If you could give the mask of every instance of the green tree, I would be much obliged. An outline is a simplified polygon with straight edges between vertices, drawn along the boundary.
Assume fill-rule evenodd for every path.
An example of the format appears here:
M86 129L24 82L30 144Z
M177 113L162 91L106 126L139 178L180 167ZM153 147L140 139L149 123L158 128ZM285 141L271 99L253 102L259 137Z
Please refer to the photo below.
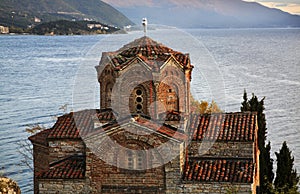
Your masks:
M270 156L271 144L265 145L267 134L266 121L264 111L265 110L264 103L265 98L258 100L257 96L253 95L252 93L252 98L249 100L247 96L247 92L245 90L244 92L243 99L244 101L242 102L241 111L244 112L249 111L253 112L257 112L258 134L258 145L260 152L259 160L260 170L260 189L261 193L271 194L274 193L270 190L270 186L272 186L273 178L274 180L273 165L273 160Z
M266 146L265 150L266 152L265 156L266 156L265 160L267 161L266 166L267 164L266 168L267 176L266 175L267 181L267 183L272 183L274 178L273 168L273 164L274 160L271 157L271 143L270 140Z
M296 169L293 169L294 161L294 157L292 157L292 153L288 147L286 142L284 142L281 149L280 149L279 153L276 152L277 163L276 178L274 182L275 188L278 193L300 193L298 192L297 192L299 180L300 177L297 174L297 173Z

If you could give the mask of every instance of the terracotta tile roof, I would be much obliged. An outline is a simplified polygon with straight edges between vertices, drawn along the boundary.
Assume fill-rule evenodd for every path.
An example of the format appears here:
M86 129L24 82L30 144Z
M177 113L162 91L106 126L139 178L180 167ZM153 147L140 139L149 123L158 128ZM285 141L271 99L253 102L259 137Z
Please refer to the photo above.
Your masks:
M58 119L54 126L53 126L49 135L48 134L48 138L71 138L73 139L80 138L79 130L85 130L92 127L93 125L92 119L92 115L96 113L95 110L84 110L86 111L81 111L74 113L67 114L60 117Z
M122 56L126 57L130 57L135 56L139 54L141 54L145 56L152 56L163 55L167 53L171 53L176 52L169 48L167 47L162 44L157 42L150 38L146 36L139 38L128 44L127 44L121 48L116 52L121 53Z
M110 109L105 109L107 110L99 110L95 111L97 112L97 118L98 118L100 122L105 122L103 123L109 122L115 120L114 112Z
M138 57L154 70L157 71L169 58L173 57L181 64L183 68L194 68L190 63L190 58L188 54L184 54L167 47L162 44L155 41L150 38L145 36L141 38L137 39L130 43L124 46L117 51L113 52L106 53L104 55L109 56L117 71L129 65L132 61Z
M81 111L73 113L73 112L62 116L58 118L58 119L52 128L39 133L33 136L29 137L31 141L43 144L45 144L47 139L80 139L80 130L88 133L89 132L94 130L94 123L93 119L97 119L101 122L106 123L115 120L114 113L110 110L85 110Z
M40 132L36 134L31 136L28 138L31 142L40 144L46 146L47 146L47 142L46 140L50 132L50 129L46 129L46 130Z
M141 116L137 116L133 118L131 116L126 118L121 119L123 120L118 120L118 122L111 122L106 125L102 126L103 127L100 132L104 132L108 131L113 128L118 127L131 122L137 124L141 126L152 130L161 134L178 140L183 141L187 140L188 136L185 133L185 132L169 125L156 122L145 117ZM95 131L95 134L98 134L99 132L100 131ZM92 133L88 135L94 135L94 133Z
M183 141L187 140L187 136L184 131L179 130L176 128L166 124L162 124L140 117L135 118L136 122L142 126L149 128L160 133L179 140L183 140Z
M37 176L37 178L44 179L81 179L85 178L85 158L83 157L74 156L69 158L68 158L50 165L49 170L41 173Z
M169 111L170 112L161 113L159 116L160 119L167 121L180 121L181 119L181 114L180 112L172 111L171 112Z
M201 115L195 115L191 116L189 128L190 134L193 136L191 137L193 141L211 140L224 141L254 141L254 136L256 128L256 117L257 117L256 113L250 112L246 112L244 113L224 113Z
M193 159L187 163L184 170L183 177L183 181L214 182L225 182L248 183L252 183L253 181L254 169L254 165L252 160L237 160L231 159L233 160L227 159Z

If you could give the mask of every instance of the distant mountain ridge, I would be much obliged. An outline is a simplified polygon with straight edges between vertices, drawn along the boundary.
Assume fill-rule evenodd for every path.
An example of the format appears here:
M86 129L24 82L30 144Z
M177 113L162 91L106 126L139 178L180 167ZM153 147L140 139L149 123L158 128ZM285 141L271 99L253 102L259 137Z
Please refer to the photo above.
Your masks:
M300 16L292 15L277 9L271 9L254 2L247 2L240 0L189 0L185 1L177 0L147 0L143 1L135 0L126 1L126 3L121 0L102 0L115 7L136 23L140 23L141 18L146 17L149 19L150 23L161 24L179 27L187 28L210 27L214 28L233 27L300 27Z
M116 9L100 0L0 0L0 25L10 26L14 25L20 27L27 27L27 25L36 24L40 18L42 22L46 22L65 19L66 20L71 20L73 19L78 20L89 19L116 26L121 27L133 24L130 20Z

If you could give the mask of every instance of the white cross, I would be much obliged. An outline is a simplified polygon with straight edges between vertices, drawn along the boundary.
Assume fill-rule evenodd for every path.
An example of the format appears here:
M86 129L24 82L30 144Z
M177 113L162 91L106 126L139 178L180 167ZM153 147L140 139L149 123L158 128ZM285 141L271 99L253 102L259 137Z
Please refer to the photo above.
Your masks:
M143 18L142 23L142 24L144 28L144 34L146 37L147 33L147 27L148 21L147 23L147 18Z

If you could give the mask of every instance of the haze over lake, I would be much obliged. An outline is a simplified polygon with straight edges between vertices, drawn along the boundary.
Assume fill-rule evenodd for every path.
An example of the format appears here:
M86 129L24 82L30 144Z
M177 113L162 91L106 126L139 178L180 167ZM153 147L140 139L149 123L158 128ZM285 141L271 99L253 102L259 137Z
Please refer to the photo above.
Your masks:
M18 152L19 148L17 143L27 138L29 134L25 132L26 126L32 124L40 124L50 128L53 124L56 116L64 114L63 110L58 109L64 104L68 104L68 110L83 108L99 108L99 87L94 66L98 65L103 50L112 51L144 34L140 32L133 32L128 35L68 36L0 36L0 132L0 171L6 175L16 180L21 187L23 193L32 193L33 182L32 180L33 174L29 168L20 165L22 158ZM268 138L272 143L272 152L278 151L281 146L282 142L286 140L295 157L295 165L300 171L300 98L298 97L300 89L300 29L222 29L216 30L201 29L187 30L188 34L181 32L190 40L199 40L194 45L191 41L185 42L184 38L176 40L178 30L148 31L151 38L182 52L190 52L192 61L195 66L192 83L192 93L200 100L216 100L223 110L227 112L239 112L244 89L246 89L250 98L253 91L259 98L266 97L265 102L268 133ZM92 86L88 86L94 91L95 99L93 103L77 102L72 106L73 100L74 84L81 72L79 70L87 65L91 74ZM212 72L204 63L196 64L202 60L200 55L207 55L213 63ZM217 86L212 85L211 80L216 80ZM90 103L94 107L88 107Z

